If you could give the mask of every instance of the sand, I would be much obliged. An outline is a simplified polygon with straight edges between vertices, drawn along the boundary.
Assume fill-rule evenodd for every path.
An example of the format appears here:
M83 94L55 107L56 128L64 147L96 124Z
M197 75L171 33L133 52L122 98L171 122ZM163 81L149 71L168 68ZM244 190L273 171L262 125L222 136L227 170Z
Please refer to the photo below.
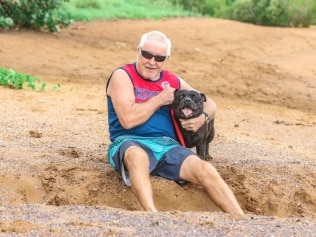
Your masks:
M305 29L265 27L218 19L176 18L165 20L129 20L78 22L54 34L21 30L0 31L0 66L38 77L48 84L45 93L26 89L18 90L0 86L0 214L0 236L109 236L316 236L316 30L314 26ZM129 187L124 186L118 175L107 162L107 149L110 143L108 136L105 84L112 71L123 64L133 62L136 58L138 41L141 34L151 30L159 30L167 34L173 42L172 53L166 67L215 100L218 106L215 138L211 144L210 150L214 165L232 189L246 214L245 216L233 216L223 213L211 203L201 188L192 184L182 187L173 182L152 176L154 196L159 213L144 213ZM60 85L60 89L52 90L55 85Z

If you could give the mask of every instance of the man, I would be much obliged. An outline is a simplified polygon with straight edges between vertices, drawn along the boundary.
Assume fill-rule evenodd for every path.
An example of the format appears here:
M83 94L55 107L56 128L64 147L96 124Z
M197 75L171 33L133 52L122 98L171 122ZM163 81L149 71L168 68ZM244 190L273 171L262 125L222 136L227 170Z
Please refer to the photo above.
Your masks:
M177 137L175 133L170 112L171 104L174 98L174 89L193 89L189 84L169 71L163 69L170 55L171 49L171 42L163 33L156 31L145 33L141 38L138 49L137 59L135 63L125 65L115 70L110 77L107 83L106 89L108 105L108 119L111 144L108 153L110 164L118 170L126 185L130 185L145 211L158 211L154 205L150 175L157 175L180 183L188 181L202 186L212 201L225 212L236 214L244 214L231 190L211 164L202 160L191 150L182 146L176 141ZM200 117L181 122L182 127L188 130L197 131L205 122L205 117L203 113ZM204 111L211 119L215 118L216 104L208 97L204 105Z

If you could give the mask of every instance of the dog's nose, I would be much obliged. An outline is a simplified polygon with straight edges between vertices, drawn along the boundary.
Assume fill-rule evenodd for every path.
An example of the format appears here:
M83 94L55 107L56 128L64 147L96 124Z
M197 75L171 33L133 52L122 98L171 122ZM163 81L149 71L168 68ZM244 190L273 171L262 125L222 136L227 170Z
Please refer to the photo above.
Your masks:
M189 98L185 98L185 102L188 103L190 103L191 99Z

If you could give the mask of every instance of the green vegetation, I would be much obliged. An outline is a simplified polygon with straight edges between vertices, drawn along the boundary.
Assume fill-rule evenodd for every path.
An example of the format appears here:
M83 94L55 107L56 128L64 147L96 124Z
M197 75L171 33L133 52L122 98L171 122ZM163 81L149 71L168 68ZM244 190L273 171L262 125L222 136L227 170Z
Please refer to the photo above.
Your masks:
M195 16L212 17L229 19L261 25L272 26L295 27L307 27L312 24L316 24L316 0L136 0L132 1L126 0L0 0L0 28L7 29L14 28L46 29L52 32L58 31L59 27L68 26L73 20L114 19L158 19L170 17L184 17Z
M200 13L205 16L229 19L261 25L270 26L295 27L307 27L312 24L316 24L316 0L200 0L196 1L188 0L173 0L173 3L177 6L181 6L185 9Z
M58 26L68 26L71 22L71 20L62 17L56 10L61 6L63 2L69 0L0 0L0 27L6 30L12 27L21 28L36 29L46 29L51 32L58 31Z
M313 0L256 0L258 1L250 0L235 0L232 4L229 10L228 18L240 21L252 23L259 25L271 26L294 27L308 27L313 21L312 15L313 11L313 5L316 6L316 2Z
M0 85L7 86L11 88L18 89L23 89L23 85L26 83L28 88L30 88L34 90L37 88L36 83L38 83L40 80L27 74L23 74L16 72L12 69L8 69L0 68ZM46 85L45 83L40 86L40 90L42 91L45 89Z
M180 7L177 7L172 4L172 1L164 0L156 0L152 1L148 0L135 0L131 1L125 0L71 0L66 3L60 8L59 13L65 17L77 20L83 20L87 21L95 19L159 19L169 17L183 17L192 15L191 11L184 10ZM202 14L196 13L193 14L197 16Z
M31 76L27 74L24 74L16 72L12 69L8 69L0 68L0 85L15 89L23 89L25 84L27 85L27 88L29 88L33 90L44 91L46 87L47 83L40 83L40 79ZM51 90L55 90L61 87L60 86L60 85L54 85Z
M122 0L70 0L59 9L59 13L65 17L77 20L108 19L159 19L169 17L181 17L196 16L211 17L229 19L261 25L272 26L295 27L307 27L312 24L316 24L316 0L136 0L132 1Z

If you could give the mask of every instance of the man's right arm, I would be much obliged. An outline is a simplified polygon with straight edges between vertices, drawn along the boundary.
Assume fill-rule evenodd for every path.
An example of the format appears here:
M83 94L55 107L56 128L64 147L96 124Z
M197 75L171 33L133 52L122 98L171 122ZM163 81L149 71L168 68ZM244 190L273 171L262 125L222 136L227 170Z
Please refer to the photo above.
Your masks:
M135 100L133 85L127 73L123 69L118 69L113 73L107 89L107 95L110 96L115 110L117 114L119 120L121 124L124 128L129 129L137 126L144 123L151 117L154 112L164 105L171 104L173 100L174 96L174 88L167 87L161 92L147 101L142 103L136 103Z

